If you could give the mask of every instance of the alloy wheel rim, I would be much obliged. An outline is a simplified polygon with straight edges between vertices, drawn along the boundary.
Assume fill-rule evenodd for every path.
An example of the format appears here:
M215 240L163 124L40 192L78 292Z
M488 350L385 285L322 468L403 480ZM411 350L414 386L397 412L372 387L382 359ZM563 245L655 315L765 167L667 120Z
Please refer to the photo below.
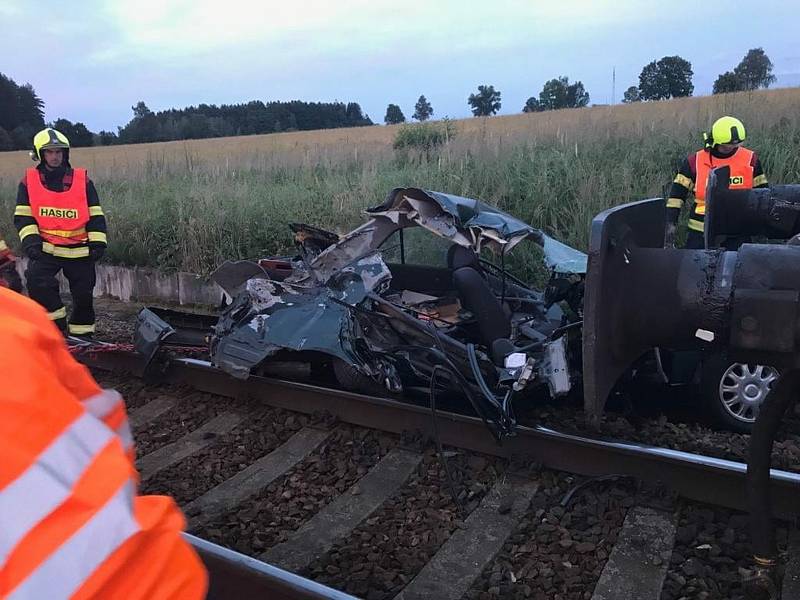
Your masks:
M726 370L720 380L719 387L719 398L727 413L735 419L750 424L755 423L760 407L779 375L778 371L770 366L733 363Z

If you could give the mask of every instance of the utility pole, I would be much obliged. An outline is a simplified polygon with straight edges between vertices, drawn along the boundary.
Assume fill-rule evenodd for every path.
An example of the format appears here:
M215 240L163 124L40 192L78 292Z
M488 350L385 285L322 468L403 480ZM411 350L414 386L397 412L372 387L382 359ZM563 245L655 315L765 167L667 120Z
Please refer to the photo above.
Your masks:
M615 88L615 66L613 66L612 69L612 96L611 103L612 105L616 103Z

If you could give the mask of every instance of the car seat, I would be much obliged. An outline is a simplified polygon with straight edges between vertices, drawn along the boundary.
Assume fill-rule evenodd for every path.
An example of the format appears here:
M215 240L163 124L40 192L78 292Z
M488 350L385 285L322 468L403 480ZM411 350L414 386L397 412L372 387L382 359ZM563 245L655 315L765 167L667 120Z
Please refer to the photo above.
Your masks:
M463 306L473 314L477 322L481 340L491 351L495 362L502 362L511 331L510 319L496 295L491 288L477 256L472 250L453 243L447 250L447 264L452 273L453 284ZM499 340L504 340L499 344L495 344ZM503 356L494 356L501 353Z

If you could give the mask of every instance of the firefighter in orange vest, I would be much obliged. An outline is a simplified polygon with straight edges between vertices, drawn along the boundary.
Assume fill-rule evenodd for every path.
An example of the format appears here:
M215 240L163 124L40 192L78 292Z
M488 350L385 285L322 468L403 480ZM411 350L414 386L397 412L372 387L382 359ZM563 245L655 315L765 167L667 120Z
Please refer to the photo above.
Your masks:
M0 348L7 349L0 364L0 436L3 458L0 462L0 598L9 600L50 599L200 600L206 595L207 575L196 553L180 534L186 523L171 497L136 495L137 475L133 462L133 443L122 397L114 391L101 389L83 366L72 359L57 328L49 322L44 310L29 299L6 289L0 289Z
M88 177L85 169L71 167L69 160L69 142L66 136L55 129L47 128L36 134L33 140L32 159L40 161L37 167L28 169L18 188L14 220L21 242L23 252L31 259L25 275L30 297L42 305L61 330L72 335L91 337L95 329L95 316L93 304L93 291L96 281L95 264L104 254L107 242L105 217L94 185ZM67 325L67 312L60 296L56 276L61 270L69 283L73 301L72 312Z
M670 246L674 245L677 222L682 207L690 191L694 191L695 203L689 218L686 248L695 249L704 249L705 190L709 174L712 169L722 166L730 166L730 188L735 189L745 189L767 187L768 183L759 159L754 152L741 146L746 136L744 125L740 120L730 116L724 116L715 121L710 132L704 134L705 148L690 155L684 160L672 184L667 202L667 223L665 235L665 245ZM730 250L734 250L746 240L740 237L732 237L725 241L724 246Z
M16 259L14 255L8 247L5 241L0 236L0 287L7 287L19 293L22 289L21 279L16 268Z

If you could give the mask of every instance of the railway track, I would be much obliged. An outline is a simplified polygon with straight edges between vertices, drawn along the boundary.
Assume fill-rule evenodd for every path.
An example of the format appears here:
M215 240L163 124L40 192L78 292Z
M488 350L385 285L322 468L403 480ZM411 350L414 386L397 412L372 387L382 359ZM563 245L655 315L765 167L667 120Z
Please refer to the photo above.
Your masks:
M544 428L524 427L498 447L478 419L439 411L435 424L428 409L389 400L347 393L304 384L254 377L244 381L233 380L199 359L175 359L160 373L158 386L171 392L151 395L142 387L130 412L136 435L147 451L138 461L145 491L172 493L187 512L192 533L298 574L366 598L618 598L734 598L741 592L740 580L747 575L746 519L734 511L744 508L744 464L642 445L568 435ZM800 474L773 470L771 491L779 516L793 517L800 488ZM82 358L92 367L114 373L137 372L136 356L124 353L100 353ZM436 436L446 448L444 466L421 441ZM796 594L790 568L784 592Z
M273 600L353 600L352 596L313 582L207 541L189 534L184 534L201 558L212 576L206 600L224 600L232 598L269 598Z

